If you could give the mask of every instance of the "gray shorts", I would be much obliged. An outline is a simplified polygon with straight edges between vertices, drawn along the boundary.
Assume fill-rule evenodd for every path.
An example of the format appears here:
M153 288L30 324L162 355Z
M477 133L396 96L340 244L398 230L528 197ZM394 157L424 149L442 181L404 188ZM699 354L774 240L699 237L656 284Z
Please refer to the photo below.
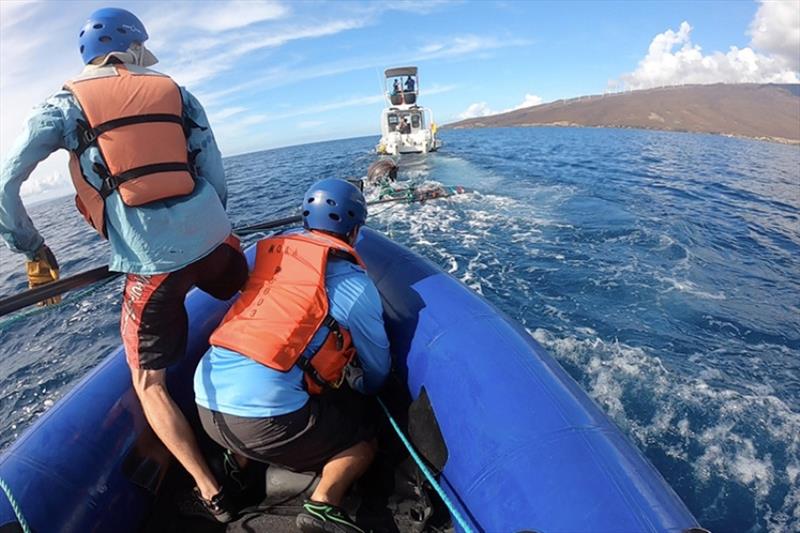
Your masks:
M351 390L347 387L321 395L312 395L306 405L294 412L273 417L261 418L251 418L221 413L198 406L202 426L212 439L222 446L251 459L261 462L280 466L296 472L319 472L332 457L360 442L372 439L375 434L374 401Z

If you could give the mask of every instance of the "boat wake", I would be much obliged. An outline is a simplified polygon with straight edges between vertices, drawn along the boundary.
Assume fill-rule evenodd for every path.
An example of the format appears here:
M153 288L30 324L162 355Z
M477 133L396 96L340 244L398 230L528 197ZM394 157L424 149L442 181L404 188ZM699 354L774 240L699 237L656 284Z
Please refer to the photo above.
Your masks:
M696 354L689 359L700 368L695 378L688 378L669 370L651 348L631 346L613 339L605 339L592 329L584 328L573 335L538 328L529 332L560 361L602 407L636 442L680 495L698 497L712 503L696 514L701 523L713 530L712 524L749 509L753 523L762 519L767 530L772 532L795 531L800 527L800 429L800 417L783 400L757 386L746 389L734 389L720 382L720 372L702 362L706 354ZM764 346L765 352L776 350L776 346Z
M558 212L576 200L571 186L544 185L526 191L526 201L497 193L495 181L470 180L470 163L450 157L444 164L452 173L434 169L442 155L400 166L401 181L415 187L478 183L483 189L422 204L397 204L370 215L372 226L431 260L526 326L531 335L551 352L604 410L627 432L685 500L707 502L697 518L707 527L725 523L731 515L746 512L753 527L775 532L800 529L800 415L770 386L771 377L732 379L736 372L731 366L745 354L758 352L774 366L783 358L791 368L791 350L768 338L753 346L750 330L765 331L765 324L743 324L731 319L725 306L736 306L725 290L700 277L690 246L652 226L595 230L588 225L574 226ZM688 299L698 312L685 320L699 320L715 332L712 339L675 339L660 333L665 323L683 321ZM598 295L593 304L588 295Z

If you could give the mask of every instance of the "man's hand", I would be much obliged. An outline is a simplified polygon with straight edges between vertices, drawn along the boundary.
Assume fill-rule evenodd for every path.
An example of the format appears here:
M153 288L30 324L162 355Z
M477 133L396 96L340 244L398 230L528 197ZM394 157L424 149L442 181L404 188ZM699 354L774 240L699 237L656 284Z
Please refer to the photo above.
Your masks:
M363 370L359 367L352 363L345 368L345 379L349 385L351 389L359 392L363 392Z
M37 251L33 260L26 263L27 276L30 288L34 288L54 281L59 279L59 265L54 255L47 245L42 245ZM59 295L45 300L39 303L40 306L56 304L61 302L61 296Z

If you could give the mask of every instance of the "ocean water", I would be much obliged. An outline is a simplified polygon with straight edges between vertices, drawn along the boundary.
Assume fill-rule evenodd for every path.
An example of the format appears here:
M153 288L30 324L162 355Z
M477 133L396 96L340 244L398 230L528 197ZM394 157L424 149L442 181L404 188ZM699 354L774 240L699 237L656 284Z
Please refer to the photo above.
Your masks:
M420 204L374 207L369 224L433 261L524 325L558 360L657 467L705 527L717 532L800 531L800 148L710 135L605 129L529 128L443 131L445 146L441 153L401 158L400 179L468 187L468 194ZM61 306L27 311L0 321L0 447L5 447L117 345L121 282L117 280L69 295ZM377 139L369 137L265 151L225 159L231 189L229 211L237 226L294 213L301 193L317 178L363 176L375 156L370 152ZM29 212L60 260L64 276L103 264L106 247L75 213L70 197L32 206ZM0 294L7 295L25 289L22 259L3 248L0 252Z

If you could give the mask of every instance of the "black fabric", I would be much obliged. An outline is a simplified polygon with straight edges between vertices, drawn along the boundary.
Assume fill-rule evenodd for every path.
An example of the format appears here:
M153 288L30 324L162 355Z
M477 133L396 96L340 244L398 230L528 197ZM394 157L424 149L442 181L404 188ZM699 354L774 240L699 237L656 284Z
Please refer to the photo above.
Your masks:
M311 364L311 359L316 353L316 352L308 358L301 355L297 361L297 365L320 387L324 390L329 389L328 383L321 377L316 369Z
M294 412L280 416L260 418L241 417L209 410L198 405L201 423L209 436L219 444L253 460L283 467L296 472L318 472L334 456L360 442L371 440L375 434L376 413L372 404L363 396L346 387L318 396L311 396L305 406Z
M121 185L126 182L146 175L164 172L186 171L194 177L195 171L193 164L175 162L173 163L161 163L134 168L117 175L111 175L106 167L98 163L92 165L93 170L101 177L102 183L99 193L104 200Z
M175 123L183 126L184 124L182 117L170 114L144 114L114 119L100 124L89 130L95 138L104 133L111 130L122 127L137 124L147 123L168 122Z
M191 169L188 163L172 162L170 163L161 163L134 168L121 173L117 175L111 176L112 186L115 188L125 182L145 175L166 172L186 171L191 173Z
M106 132L121 127L135 124L161 122L169 122L178 124L182 126L184 130L185 137L188 138L188 130L187 125L181 116L169 114L147 114L121 118L108 121L100 124L94 127L90 127L87 121L83 119L77 119L78 145L75 151L76 155L80 156L88 147L96 144L97 137ZM192 120L193 127L199 127Z
M161 281L158 275L149 276L129 275L126 284L126 295L128 291L127 285L138 280L160 282L140 311L136 334L138 341L135 354L127 353L128 361L134 367L154 370L167 368L182 358L185 352L188 330L188 319L184 304L185 295L195 285L217 299L228 300L244 285L248 275L248 265L241 251L223 243L207 256L177 271L170 273ZM123 315L128 308L136 310L138 306L127 306L123 301ZM126 352L134 350L126 343Z
M437 419L424 385L417 399L412 402L408 411L408 429L409 437L415 447L423 457L437 472L441 472L448 459L448 450L440 429Z
M78 158L90 145L94 144L95 138L91 133L91 128L85 120L81 119L76 120L77 128L76 126L78 141L78 146L74 152Z
M328 314L320 325L328 328L328 333L323 341L310 355L306 356L301 355L298 359L296 364L320 387L325 391L331 389L331 383L325 381L311 363L313 359L327 342L331 334L335 335L336 339L336 346L338 350L341 350L344 344L344 338L339 324L332 315Z

